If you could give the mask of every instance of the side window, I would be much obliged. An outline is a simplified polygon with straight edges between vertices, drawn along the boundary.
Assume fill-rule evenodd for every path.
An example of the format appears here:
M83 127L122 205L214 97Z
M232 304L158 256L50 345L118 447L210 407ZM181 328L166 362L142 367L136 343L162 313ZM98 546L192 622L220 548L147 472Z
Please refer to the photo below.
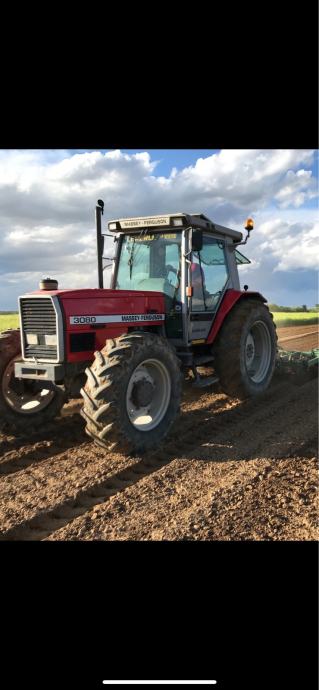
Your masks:
M224 243L205 234L203 240L203 249L199 252L193 252L191 269L193 290L192 307L193 311L212 311L216 308L226 284L228 277L228 273L225 256Z

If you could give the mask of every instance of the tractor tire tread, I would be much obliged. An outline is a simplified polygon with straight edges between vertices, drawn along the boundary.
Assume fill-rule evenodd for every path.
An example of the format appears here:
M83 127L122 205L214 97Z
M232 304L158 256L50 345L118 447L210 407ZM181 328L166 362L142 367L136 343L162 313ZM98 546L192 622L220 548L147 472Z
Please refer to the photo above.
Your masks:
M241 334L246 322L255 310L264 315L269 324L273 347L271 367L269 371L268 379L270 380L273 374L275 364L277 345L277 339L276 326L273 319L273 316L266 305L257 299L251 298L244 298L238 302L227 316L223 324L215 345L215 364L216 372L219 377L220 386L225 393L232 397L240 399L244 399L253 394L258 396L259 392L257 389L253 393L249 392L241 371L239 360L240 356L240 342ZM260 386L260 393L264 392L266 386Z
M86 431L98 444L109 450L115 448L125 453L133 451L144 452L156 445L167 435L179 410L182 386L181 382L180 363L174 351L165 338L152 333L126 334L112 341L108 341L100 354L96 355L92 367L96 381L90 376L81 392L83 399L83 416L86 420ZM164 418L156 428L149 433L136 430L131 423L127 415L124 402L126 394L127 381L144 352L147 357L151 351L156 351L169 365L172 373L171 380L172 387L170 403Z

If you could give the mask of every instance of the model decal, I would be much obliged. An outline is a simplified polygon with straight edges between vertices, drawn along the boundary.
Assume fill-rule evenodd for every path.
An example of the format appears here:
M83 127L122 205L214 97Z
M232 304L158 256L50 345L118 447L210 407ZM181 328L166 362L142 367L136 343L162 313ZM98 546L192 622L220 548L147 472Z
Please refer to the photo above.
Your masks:
M140 322L161 321L165 320L165 314L152 313L150 314L133 314L111 315L70 316L70 325L79 325L107 323L117 323Z

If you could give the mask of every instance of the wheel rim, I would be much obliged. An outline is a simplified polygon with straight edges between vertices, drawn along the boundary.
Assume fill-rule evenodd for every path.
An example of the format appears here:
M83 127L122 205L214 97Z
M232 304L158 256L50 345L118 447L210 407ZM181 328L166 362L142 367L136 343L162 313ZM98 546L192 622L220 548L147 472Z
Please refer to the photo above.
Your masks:
M16 379L14 375L14 363L21 358L16 357L9 362L4 372L2 383L2 392L5 400L10 407L17 413L24 415L31 415L43 410L50 404L55 395L54 391L44 387L39 389L39 382L28 381Z
M133 426L140 431L147 432L157 427L165 416L170 401L171 393L171 384L169 372L164 364L160 361L156 359L149 359L144 361L136 367L129 381L126 398L126 408L129 419Z
M262 321L257 321L252 326L246 338L245 347L245 363L247 372L250 379L256 384L263 382L268 373L271 360L271 354L272 350L271 345L271 338L269 330L266 324Z

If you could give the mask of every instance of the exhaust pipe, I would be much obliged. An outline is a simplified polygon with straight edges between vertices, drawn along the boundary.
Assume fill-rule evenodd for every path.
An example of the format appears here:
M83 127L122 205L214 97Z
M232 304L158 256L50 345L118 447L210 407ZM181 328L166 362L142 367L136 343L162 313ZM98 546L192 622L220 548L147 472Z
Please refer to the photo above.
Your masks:
M95 210L96 224L97 250L98 277L98 287L103 289L104 285L103 284L103 258L104 239L102 235L102 228L101 217L104 211L104 200L99 199Z

